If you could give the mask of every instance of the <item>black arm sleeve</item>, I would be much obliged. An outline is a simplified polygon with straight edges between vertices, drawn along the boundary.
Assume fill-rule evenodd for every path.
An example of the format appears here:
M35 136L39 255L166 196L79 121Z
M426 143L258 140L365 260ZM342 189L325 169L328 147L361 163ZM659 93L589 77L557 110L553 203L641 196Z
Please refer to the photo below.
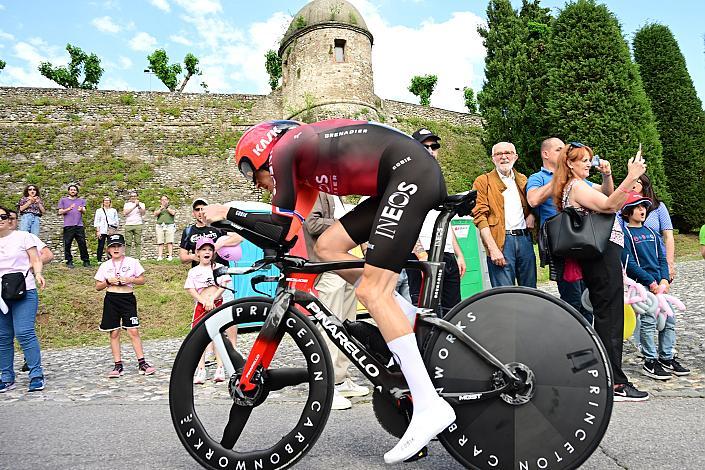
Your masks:
M251 213L234 208L230 208L227 215L227 219L232 222L243 227L251 230L261 235L279 242L284 243L291 224L291 218L271 214Z

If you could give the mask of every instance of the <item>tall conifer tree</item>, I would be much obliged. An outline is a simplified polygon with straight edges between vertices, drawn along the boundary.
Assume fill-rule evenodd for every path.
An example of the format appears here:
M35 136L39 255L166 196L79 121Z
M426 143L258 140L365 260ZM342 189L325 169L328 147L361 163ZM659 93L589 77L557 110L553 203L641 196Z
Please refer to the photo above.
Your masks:
M516 168L523 173L533 173L541 164L539 147L541 140L547 136L545 91L547 83L546 61L551 30L550 26L552 19L547 8L542 8L537 0L523 0L521 12L514 11L509 0L490 0L487 10L488 26L478 30L484 41L487 52L485 63L485 82L482 90L478 95L480 110L485 122L486 137L485 145L489 151L492 145L501 141L509 141L515 144L520 157Z
M628 159L634 156L641 141L649 175L657 192L663 200L670 202L662 161L662 149L653 113L636 66L631 60L629 50L616 17L603 5L596 4L594 0L578 0L566 5L554 23L551 47L552 66L549 78L549 100L548 104L552 130L565 141L580 141L589 145L604 158L610 160L616 186L626 175Z
M660 24L650 24L641 28L635 35L633 42L634 57L639 68L646 92L657 120L657 125L663 147L664 166L673 203L671 210L673 221L678 228L688 230L705 223L705 199L702 192L705 187L705 116L683 56L676 40L668 27Z

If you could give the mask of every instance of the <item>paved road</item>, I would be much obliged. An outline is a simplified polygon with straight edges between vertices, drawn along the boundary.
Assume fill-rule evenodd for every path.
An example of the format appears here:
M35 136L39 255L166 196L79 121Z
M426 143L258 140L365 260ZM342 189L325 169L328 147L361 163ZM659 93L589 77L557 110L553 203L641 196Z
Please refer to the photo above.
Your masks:
M0 468L15 469L188 469L199 468L178 442L170 421L168 406L165 401L130 403L116 403L112 400L87 403L19 402L0 408L3 424L0 428ZM702 418L705 414L705 400L693 398L657 398L648 403L618 403L606 436L599 449L582 468L589 469L700 469L705 467L705 429ZM350 410L333 412L324 433L308 455L296 467L313 470L344 469L450 469L459 467L438 443L432 443L429 457L420 462L395 466L385 466L381 455L396 443L375 421L369 402L359 402ZM218 413L218 408L210 408L203 413Z

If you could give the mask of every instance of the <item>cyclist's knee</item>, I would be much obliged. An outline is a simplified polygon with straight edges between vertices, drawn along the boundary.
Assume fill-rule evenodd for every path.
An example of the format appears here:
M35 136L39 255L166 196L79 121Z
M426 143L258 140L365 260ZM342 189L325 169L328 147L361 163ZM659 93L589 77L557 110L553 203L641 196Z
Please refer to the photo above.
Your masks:
M382 302L387 298L392 299L392 292L385 288L384 283L366 281L364 278L363 280L357 287L355 292L357 297L363 305L369 309L374 309L374 307Z

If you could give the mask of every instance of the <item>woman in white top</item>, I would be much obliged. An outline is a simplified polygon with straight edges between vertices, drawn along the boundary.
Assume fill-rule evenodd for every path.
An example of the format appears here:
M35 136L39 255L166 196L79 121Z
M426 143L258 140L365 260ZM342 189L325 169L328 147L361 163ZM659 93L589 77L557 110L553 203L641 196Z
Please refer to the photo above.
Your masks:
M97 255L98 262L103 262L103 256L105 244L108 235L113 234L118 232L119 222L119 216L116 209L112 208L111 197L105 196L101 207L97 209L94 218L94 226L96 229L96 236L98 240Z
M142 239L143 217L146 212L145 204L139 201L137 191L131 191L129 195L129 200L124 204L123 211L125 218L125 222L124 231L126 247L126 256L133 256L142 260L141 252L142 248ZM134 254L132 250L133 241L135 248Z

